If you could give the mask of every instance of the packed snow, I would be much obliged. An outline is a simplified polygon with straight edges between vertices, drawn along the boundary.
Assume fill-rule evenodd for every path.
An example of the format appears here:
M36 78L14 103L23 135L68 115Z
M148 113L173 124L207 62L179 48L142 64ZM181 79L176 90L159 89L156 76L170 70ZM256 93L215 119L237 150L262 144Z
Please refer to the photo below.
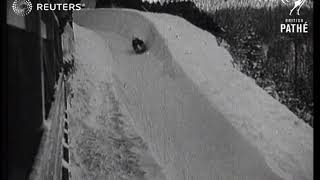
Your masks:
M281 104L256 85L254 81L233 68L230 61L231 57L227 51L217 45L215 37L208 33L199 29L182 19L171 15L147 13L123 9L86 10L75 13L74 29L76 46L76 73L69 79L73 94L70 103L71 159L73 179L159 179L182 180L193 179L197 180L208 179L267 179L313 179L313 130ZM133 36L138 36L146 42L148 52L138 55L133 52L130 41Z

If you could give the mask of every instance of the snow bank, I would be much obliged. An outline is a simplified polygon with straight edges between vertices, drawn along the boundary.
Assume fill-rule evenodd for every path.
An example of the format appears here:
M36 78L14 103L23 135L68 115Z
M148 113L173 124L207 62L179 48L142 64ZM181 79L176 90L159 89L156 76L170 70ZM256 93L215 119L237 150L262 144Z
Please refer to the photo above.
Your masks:
M114 86L112 82L110 67L106 63L112 60L111 52L105 45L105 41L98 35L92 31L74 25L75 39L75 59L76 69L74 74L68 81L72 91L72 96L69 100L69 106L68 110L70 125L70 137L71 165L70 167L72 179L112 179L116 180L120 179L127 180L164 180L166 179L162 172L161 168L155 161L151 155L147 145L143 140L135 131L133 127L133 123L124 106L119 103L118 98L114 90Z
M180 18L171 15L145 13L129 10L100 10L86 10L75 13L74 19L77 24L96 31L105 39L107 49L111 50L112 58L106 59L113 73L113 80L121 101L125 105L134 121L135 127L143 138L149 145L153 155L164 169L168 179L281 179L313 179L313 130L291 112L283 105L275 100L255 84L254 81L233 68L230 62L231 57L226 51L218 46L213 36L208 33L197 28ZM148 53L140 55L131 54L131 38L134 34L142 37L150 48Z

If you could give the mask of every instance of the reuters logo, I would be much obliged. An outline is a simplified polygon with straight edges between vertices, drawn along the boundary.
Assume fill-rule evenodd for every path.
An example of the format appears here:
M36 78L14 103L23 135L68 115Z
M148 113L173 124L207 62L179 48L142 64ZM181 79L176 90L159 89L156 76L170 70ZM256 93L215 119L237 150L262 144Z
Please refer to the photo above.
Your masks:
M13 3L12 8L15 13L20 16L25 16L29 14L31 12L32 8L32 2L31 4L30 0L15 0Z

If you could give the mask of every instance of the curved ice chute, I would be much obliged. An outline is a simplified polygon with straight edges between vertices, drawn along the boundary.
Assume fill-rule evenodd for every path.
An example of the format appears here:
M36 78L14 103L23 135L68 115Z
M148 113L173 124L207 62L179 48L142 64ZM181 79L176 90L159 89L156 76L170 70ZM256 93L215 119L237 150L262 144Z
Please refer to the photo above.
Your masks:
M103 36L112 48L113 59L110 63L113 70L115 84L123 102L128 108L136 126L151 147L153 154L164 169L165 174L172 179L178 180L191 179L263 179L267 180L282 179L312 179L313 138L312 129L299 120L294 114L256 85L254 81L233 68L230 62L232 57L227 51L217 45L215 37L178 17L162 14L144 13L132 10L112 10L100 9L98 10L87 10L74 13L74 19L77 24L94 30ZM141 55L133 55L122 49L131 49L130 42L133 33L144 38L149 48L149 52ZM301 122L298 126L293 122Z

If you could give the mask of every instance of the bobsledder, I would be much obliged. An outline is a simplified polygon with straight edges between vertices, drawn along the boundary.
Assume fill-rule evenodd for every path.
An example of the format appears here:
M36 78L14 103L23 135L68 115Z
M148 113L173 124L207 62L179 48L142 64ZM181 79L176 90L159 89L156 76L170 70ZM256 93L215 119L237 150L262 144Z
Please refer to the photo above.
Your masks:
M147 49L147 47L143 40L140 39L136 37L133 37L132 44L133 50L134 50L136 54L140 54L144 53Z

